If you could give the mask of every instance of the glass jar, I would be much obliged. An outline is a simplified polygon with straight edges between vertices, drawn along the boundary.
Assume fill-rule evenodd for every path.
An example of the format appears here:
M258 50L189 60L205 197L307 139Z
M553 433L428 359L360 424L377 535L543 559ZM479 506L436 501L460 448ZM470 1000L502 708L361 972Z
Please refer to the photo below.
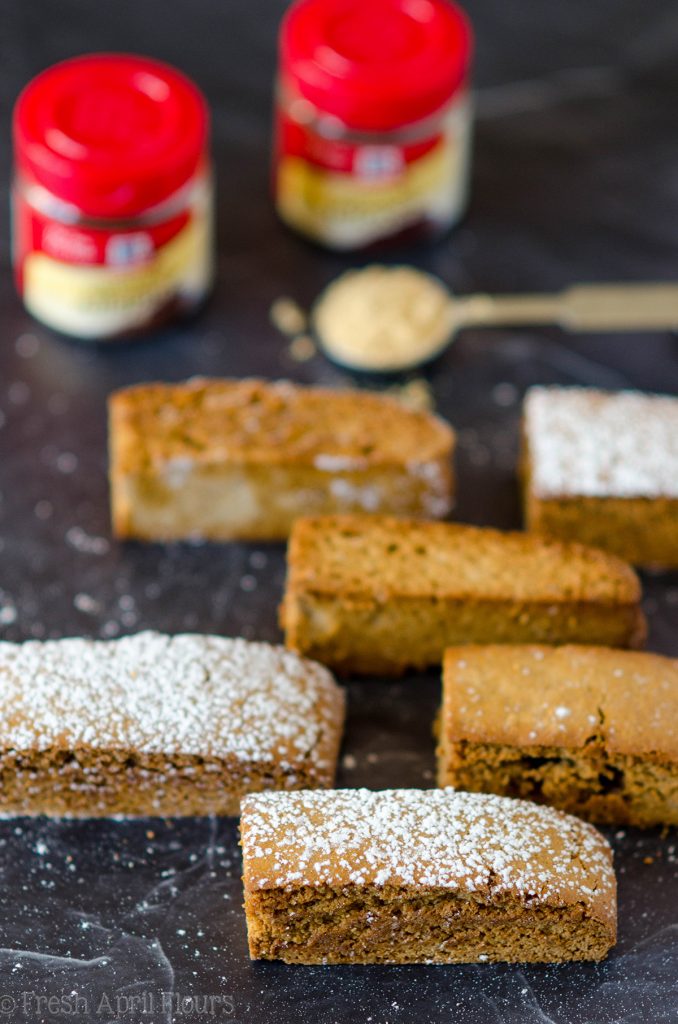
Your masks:
M336 250L368 249L388 241L436 236L450 228L461 218L467 202L471 121L468 82L472 48L471 29L463 12L445 0L300 0L291 7L281 27L274 166L275 203L282 221L319 243Z
M69 336L96 341L119 339L143 333L193 311L207 297L213 278L212 181L208 150L208 112L202 93L183 75L166 65L140 57L121 55L91 55L57 64L32 80L20 96L14 110L13 255L17 287L28 311L44 324Z

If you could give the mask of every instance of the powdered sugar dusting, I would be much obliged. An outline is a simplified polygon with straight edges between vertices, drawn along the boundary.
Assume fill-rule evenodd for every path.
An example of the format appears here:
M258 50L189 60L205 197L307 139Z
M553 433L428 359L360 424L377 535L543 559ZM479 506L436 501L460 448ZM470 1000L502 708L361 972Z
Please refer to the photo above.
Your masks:
M319 771L327 771L343 721L343 694L326 669L276 646L213 636L186 634L175 636L145 632L112 641L95 641L77 638L19 644L0 642L0 747L19 751L89 747L234 758L241 762L278 762L285 768L308 762Z
M362 789L252 795L243 801L241 823L246 885L249 889L328 885L425 885L493 895L508 891L535 902L552 903L579 897L585 903L614 896L615 884L610 847L594 827L552 808L492 795L441 790L396 790L377 792Z
M606 392L583 388L535 387L528 392L525 403L525 427L531 463L532 487L537 497L547 498L574 496L631 498L678 497L678 399L632 391Z

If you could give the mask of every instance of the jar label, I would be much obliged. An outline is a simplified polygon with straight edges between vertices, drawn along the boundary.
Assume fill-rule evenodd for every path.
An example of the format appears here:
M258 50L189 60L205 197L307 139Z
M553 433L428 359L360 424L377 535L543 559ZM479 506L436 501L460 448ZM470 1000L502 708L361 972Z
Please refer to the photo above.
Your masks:
M454 223L463 211L467 196L470 115L467 96L451 104L438 124L436 134L413 143L366 143L323 137L311 126L302 124L287 114L279 115L276 178L276 200L279 213L288 224L322 243L345 249L361 247L427 220L445 227Z
M40 211L23 196L15 196L14 227L15 263L19 287L26 307L37 319L55 329L76 337L97 339L114 336L150 326L176 304L189 306L204 296L212 279L211 208L211 186L206 182L195 192L190 206L178 215L147 227L114 230L63 223Z

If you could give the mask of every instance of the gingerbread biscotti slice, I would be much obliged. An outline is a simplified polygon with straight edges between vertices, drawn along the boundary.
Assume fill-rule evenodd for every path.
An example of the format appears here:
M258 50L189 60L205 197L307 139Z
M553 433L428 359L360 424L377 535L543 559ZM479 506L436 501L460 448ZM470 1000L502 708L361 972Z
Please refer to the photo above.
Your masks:
M678 568L678 398L630 391L606 392L583 388L538 387L529 390L524 404L523 456L525 517L528 529L562 539L574 539L614 552L635 565Z
M678 661L654 654L581 646L459 646L445 652L442 713L439 724L438 777L440 786L454 785L467 790L497 793L543 801L599 823L645 826L678 824Z
M603 959L616 939L616 884L609 844L591 825L551 808L495 796L436 790L332 790L321 792L263 794L244 798L241 821L245 898L250 955L256 959L280 959L290 963L440 963L490 961L535 962Z
M238 814L241 795L264 789L290 789L332 785L344 716L344 695L325 668L267 644L203 635L168 635L146 632L113 641L94 641L77 638L20 644L0 643L0 812L66 816Z
M288 580L281 615L288 647L345 672L398 673L408 668L441 663L445 647L465 642L578 642L625 646L639 645L644 635L644 620L639 606L640 586L633 569L612 556L575 544L566 544L522 533L509 533L457 524L404 521L387 517L349 516L300 519L294 526L288 550Z
M437 518L446 515L452 506L454 432L436 415L409 410L391 397L365 391L334 390L258 380L196 379L180 384L146 384L116 392L110 399L110 475L113 528L117 537L150 540L198 539L219 540L271 540L287 538L293 520L301 514L362 511Z

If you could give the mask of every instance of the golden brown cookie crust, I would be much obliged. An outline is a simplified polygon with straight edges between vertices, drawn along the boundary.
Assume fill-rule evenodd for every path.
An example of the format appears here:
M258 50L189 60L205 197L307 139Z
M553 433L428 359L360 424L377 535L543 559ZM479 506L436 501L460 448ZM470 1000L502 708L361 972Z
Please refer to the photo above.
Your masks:
M405 521L383 516L333 516L299 519L293 529L288 549L288 577L281 615L288 647L343 671L390 673L441 662L445 647L468 640L479 642L585 642L621 646L642 645L646 625L639 605L641 585L631 567L612 556L577 544L566 544L521 533L509 533L457 524Z
M114 530L118 536L146 539L280 539L286 537L295 517L308 512L387 511L400 515L442 517L450 511L453 494L452 456L455 438L450 426L431 413L412 411L390 397L365 391L342 391L257 380L197 379L179 385L146 384L114 393L109 401L111 502Z
M264 795L245 799L241 821L246 909L251 957L304 963L463 962L491 960L550 961L564 959L601 959L614 943L616 928L616 887L609 845L593 827L549 808L493 796L445 791L394 790L390 791L338 790L313 793Z
M584 388L539 387L528 390L524 406L523 447L524 510L527 528L540 534L590 544L611 552L636 565L660 568L678 568L678 402L677 398L631 391L605 392Z
M262 789L328 786L333 782L344 717L344 694L324 667L296 657L280 647L214 636L187 634L174 636L145 632L113 641L95 641L78 638L0 645L0 765L4 779L0 809L6 813L79 816L236 814L242 794Z
M450 649L445 653L442 714L439 728L438 773L440 785L455 785L475 791L494 792L543 801L598 822L641 825L678 824L678 661L654 654L612 650L598 647L525 645L479 646L468 645Z

